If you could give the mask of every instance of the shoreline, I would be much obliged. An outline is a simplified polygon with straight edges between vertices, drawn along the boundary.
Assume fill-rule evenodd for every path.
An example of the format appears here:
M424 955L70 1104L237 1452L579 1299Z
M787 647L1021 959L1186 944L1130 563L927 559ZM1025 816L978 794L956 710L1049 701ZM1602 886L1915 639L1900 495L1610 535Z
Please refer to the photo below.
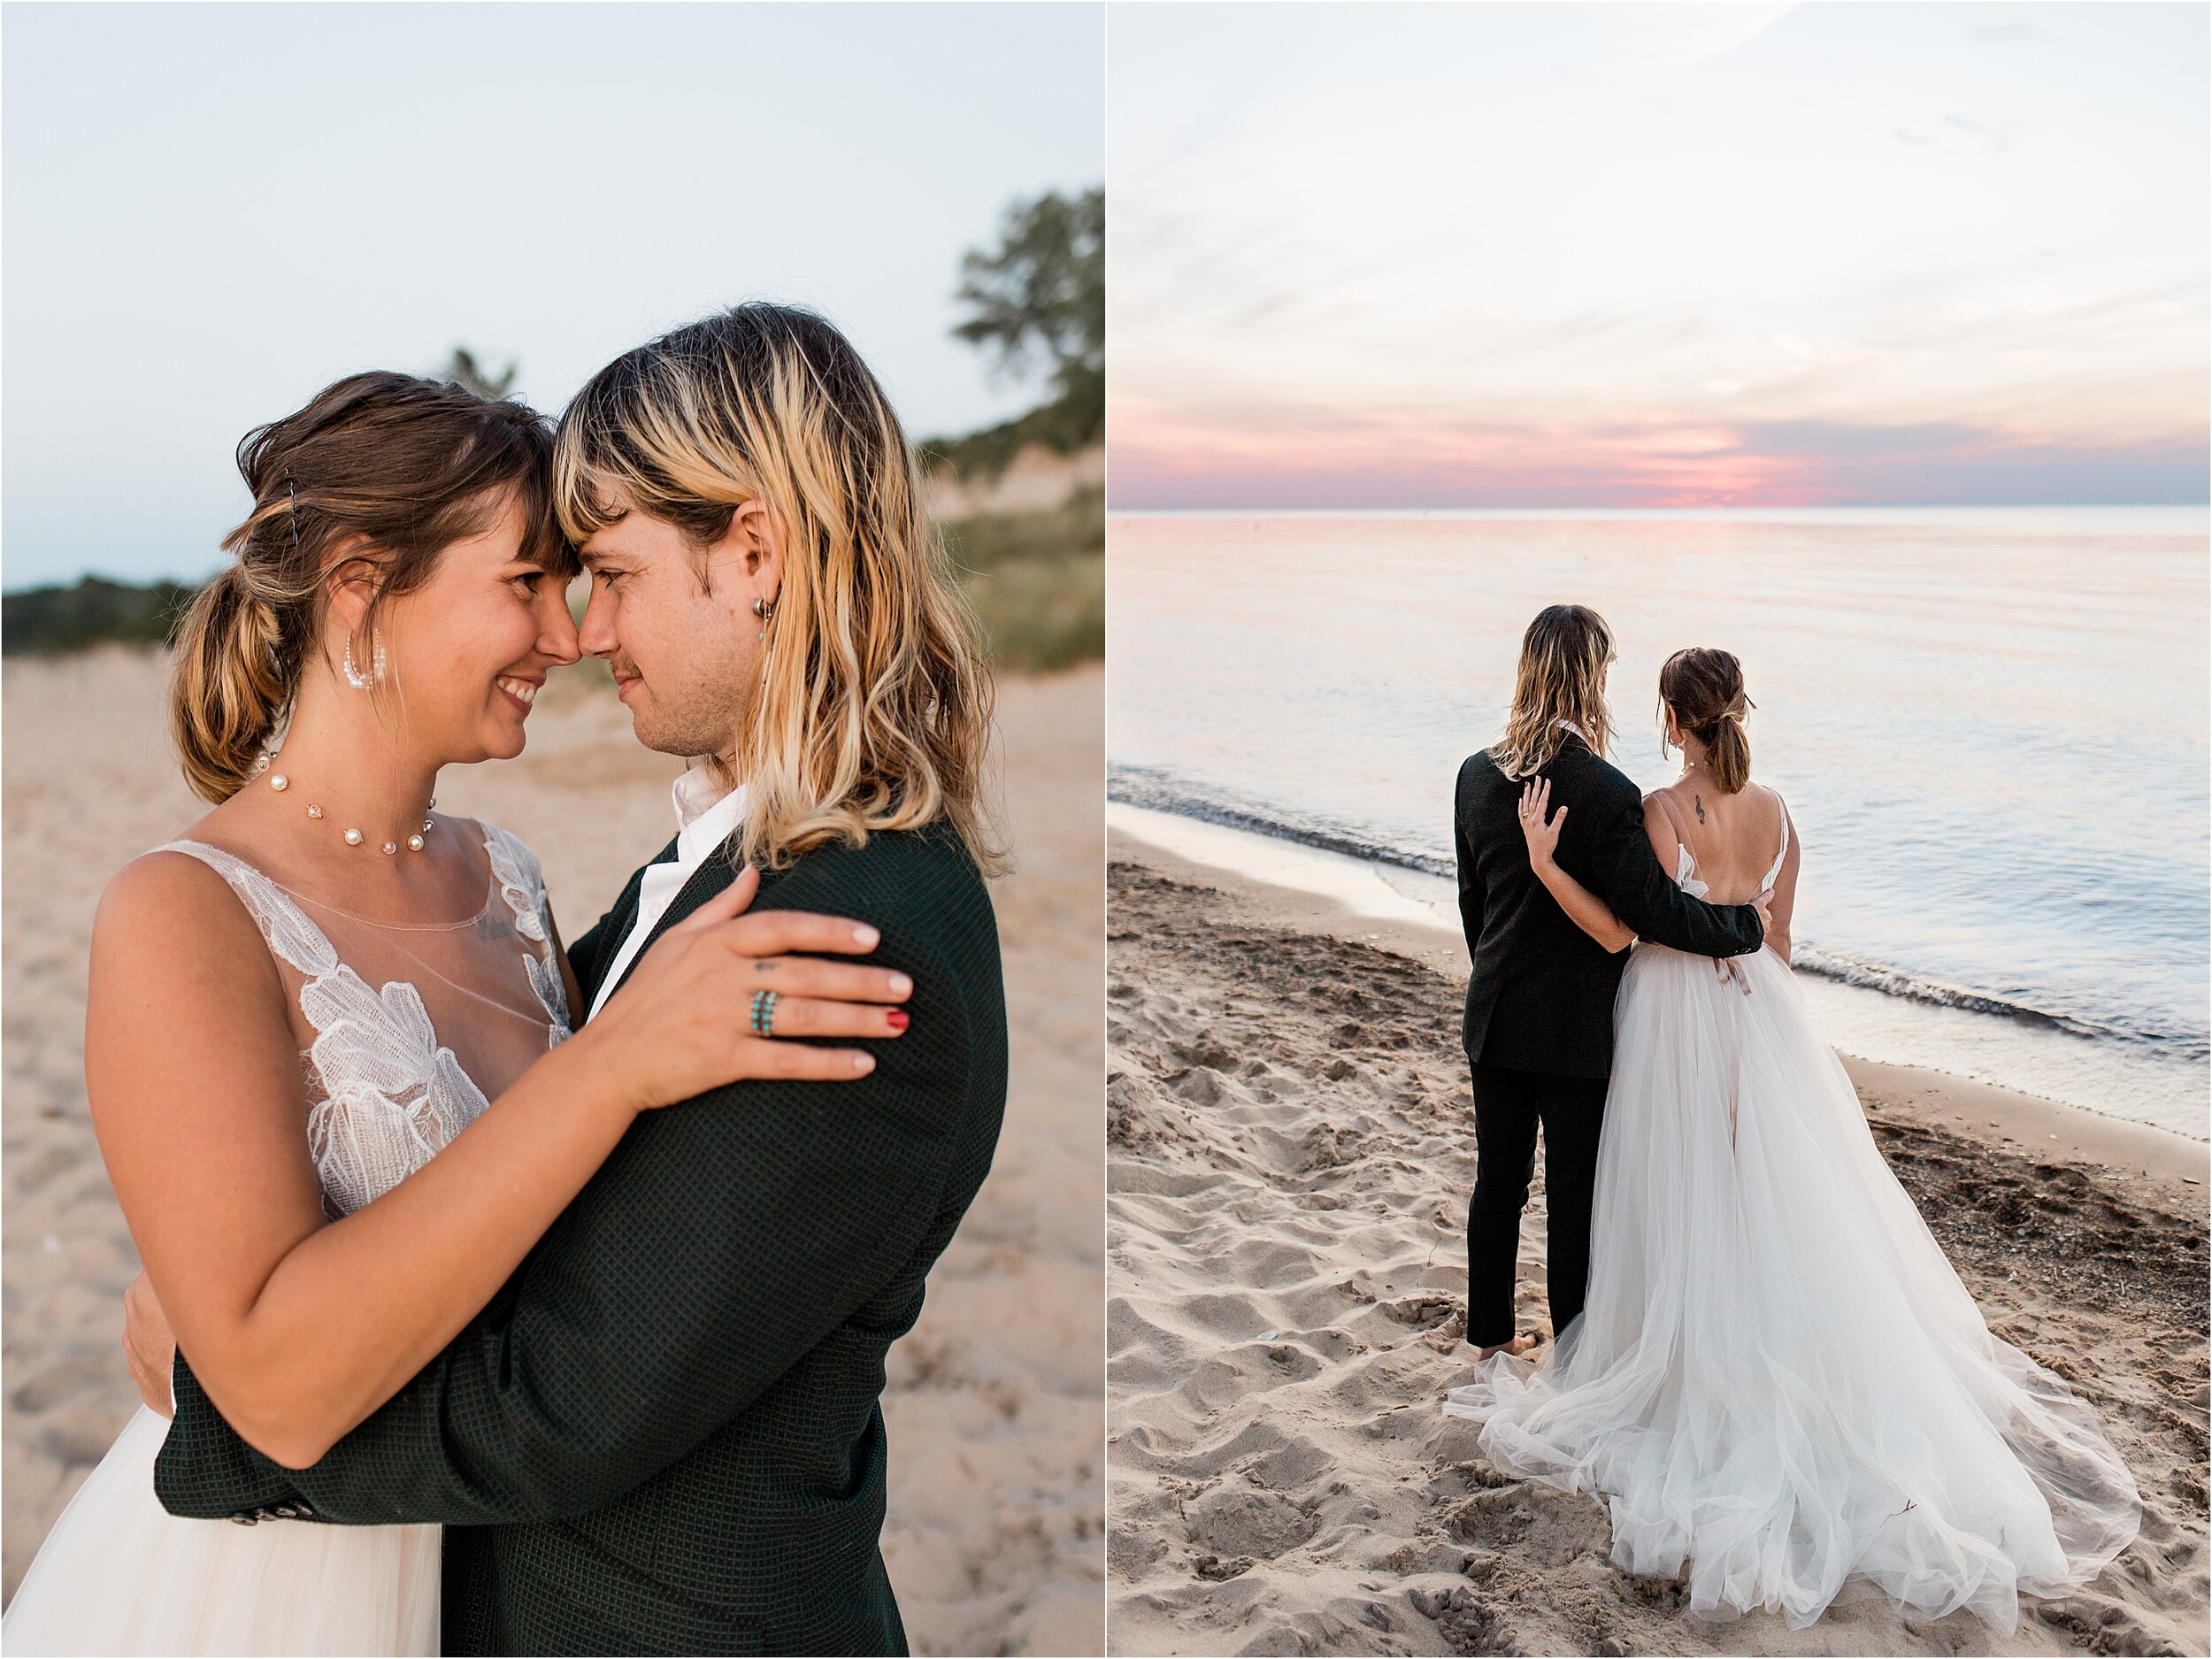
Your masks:
M1185 879L1263 905L1273 913L1334 937L1379 944L1463 981L1469 967L1463 933L1430 907L1402 895L1379 867L1346 855L1117 802L1108 808L1109 858L1133 857L1162 869L1197 872ZM1838 1047L1838 1054L1863 1097L1872 1089L1903 1110L1946 1112L1969 1125L1999 1116L2036 1141L2118 1167L2131 1164L2171 1181L2212 1183L2212 1144L2163 1128L1923 1063L1870 1058ZM1824 1003L1832 995L1875 997L1880 995L1800 973L1800 987ZM1279 845L1282 849L1263 876L1249 868L1254 850L1264 858ZM1931 1017L1979 1020L1992 1017L1931 1010ZM1931 1092L1958 1102L1952 1109L1932 1101ZM1144 833L1156 826L1168 833L1159 840Z
M2039 1654L2207 1652L2205 1148L2174 1135L1916 1068L1853 1063L1849 1070L1881 1151L1997 1335L2063 1379L2093 1408L2136 1478L2146 1508L2140 1535L2123 1557L2069 1597L2024 1601L2016 1629L1905 1619L1885 1600L1839 1601L1804 1632L1759 1611L1717 1626L1687 1617L1678 1581L1630 1578L1610 1563L1610 1524L1591 1499L1504 1478L1486 1463L1475 1426L1441 1414L1441 1395L1466 1378L1464 1207L1476 1165L1465 1063L1455 1037L1464 954L1456 935L1156 849L1118 826L1109 832L1109 1597L1116 1654L1416 1653ZM1541 1164L1522 1231L1516 1325L1547 1329Z

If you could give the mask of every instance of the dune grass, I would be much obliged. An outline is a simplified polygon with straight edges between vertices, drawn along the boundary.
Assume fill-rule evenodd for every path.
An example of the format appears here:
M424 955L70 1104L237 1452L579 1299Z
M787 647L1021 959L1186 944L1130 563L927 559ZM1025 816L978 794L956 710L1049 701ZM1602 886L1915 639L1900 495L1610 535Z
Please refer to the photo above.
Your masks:
M954 574L979 618L995 664L1004 672L1048 672L1102 656L1104 648L1104 509L1102 490L1080 491L1057 508L1019 512L979 514L947 521L941 526ZM0 639L9 655L52 655L111 642L156 647L163 645L196 588L170 581L140 586L88 577L73 586L35 588L5 595ZM576 680L597 688L612 687L603 664L588 662ZM571 594L572 607L580 616L584 591L581 583Z
M50 586L0 595L0 648L8 654L50 656L109 642L156 646L165 643L197 588L169 580L142 586L88 575L72 587Z
M1049 672L1103 656L1105 628L1105 518L1102 489L1079 491L1057 508L1021 512L979 514L944 522L941 527L955 573L981 623L995 667L1006 672Z

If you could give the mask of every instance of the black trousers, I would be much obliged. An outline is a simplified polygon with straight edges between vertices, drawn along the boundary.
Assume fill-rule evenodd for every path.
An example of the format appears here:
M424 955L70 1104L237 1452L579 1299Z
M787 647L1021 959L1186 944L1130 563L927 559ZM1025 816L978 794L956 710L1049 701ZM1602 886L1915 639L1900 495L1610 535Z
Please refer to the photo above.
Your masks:
M1467 1340L1479 1348L1505 1344L1516 1334L1513 1305L1521 1218L1532 1176L1540 1124L1544 1145L1548 1219L1547 1261L1549 1309L1555 1337L1582 1310L1588 1279L1590 1222L1607 1080L1533 1072L1471 1063L1478 1146L1478 1172L1468 1222L1469 1275Z

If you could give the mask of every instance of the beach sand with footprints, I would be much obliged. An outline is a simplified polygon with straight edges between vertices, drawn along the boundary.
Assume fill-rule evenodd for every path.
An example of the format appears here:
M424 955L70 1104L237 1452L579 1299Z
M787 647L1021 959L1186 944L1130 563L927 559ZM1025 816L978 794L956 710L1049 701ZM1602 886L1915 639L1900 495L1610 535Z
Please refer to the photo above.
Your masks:
M1006 954L1013 1039L1011 1098L995 1168L932 1280L920 1325L892 1350L885 1409L891 1448L886 1555L918 1653L1099 1652L1101 1435L1099 1078L1101 672L1094 666L1059 676L1002 683L1001 710L1009 813L1020 871L994 889ZM99 891L114 868L184 830L202 811L182 785L163 734L159 658L113 649L47 662L11 657L4 666L4 1399L0 1407L5 1591L11 1596L50 1525L136 1404L119 1347L120 1293L138 1263L99 1162L83 1094L81 1028L88 934ZM515 763L456 771L442 785L441 809L487 818L520 833L541 855L564 930L578 934L672 832L666 789L676 763L639 749L613 696L557 675L532 718L529 749Z
M1358 916L1331 902L1187 862L1117 833L1110 839L1109 1052L1109 1622L1116 1654L1698 1654L2206 1653L2207 1645L2205 1146L1924 1071L1849 1064L1878 1141L1998 1333L2069 1379L2097 1406L2144 1492L2146 1517L2139 1542L2078 1595L2027 1608L2016 1633L1993 1633L1965 1615L1912 1628L1882 1601L1841 1605L1802 1632L1764 1613L1724 1624L1693 1622L1678 1584L1625 1577L1609 1563L1609 1524L1591 1500L1503 1478L1481 1455L1475 1425L1441 1415L1442 1395L1472 1370L1463 1333L1465 1205L1476 1169L1471 1095L1457 1041L1464 948L1440 930ZM1520 1258L1520 1325L1544 1329L1541 1173Z

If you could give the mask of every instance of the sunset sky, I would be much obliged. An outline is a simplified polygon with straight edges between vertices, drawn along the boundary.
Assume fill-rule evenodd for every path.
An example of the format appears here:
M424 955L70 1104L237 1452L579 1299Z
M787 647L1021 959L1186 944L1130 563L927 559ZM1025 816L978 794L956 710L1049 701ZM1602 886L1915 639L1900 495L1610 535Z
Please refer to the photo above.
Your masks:
M1111 499L1116 508L1652 506L2206 501L2208 494L2208 8L2191 4L1156 6L1122 4L1108 10Z
M1033 407L1043 388L995 376L987 357L950 336L962 251L995 242L1001 213L1014 196L1096 185L1103 165L1102 7L1094 5L222 4L7 5L4 10L4 582L9 588L99 573L199 579L219 561L219 538L248 505L231 451L247 428L289 411L336 376L371 366L430 372L465 342L495 366L519 362L518 394L557 411L597 366L657 333L746 297L820 307L850 333L918 435L957 434Z

